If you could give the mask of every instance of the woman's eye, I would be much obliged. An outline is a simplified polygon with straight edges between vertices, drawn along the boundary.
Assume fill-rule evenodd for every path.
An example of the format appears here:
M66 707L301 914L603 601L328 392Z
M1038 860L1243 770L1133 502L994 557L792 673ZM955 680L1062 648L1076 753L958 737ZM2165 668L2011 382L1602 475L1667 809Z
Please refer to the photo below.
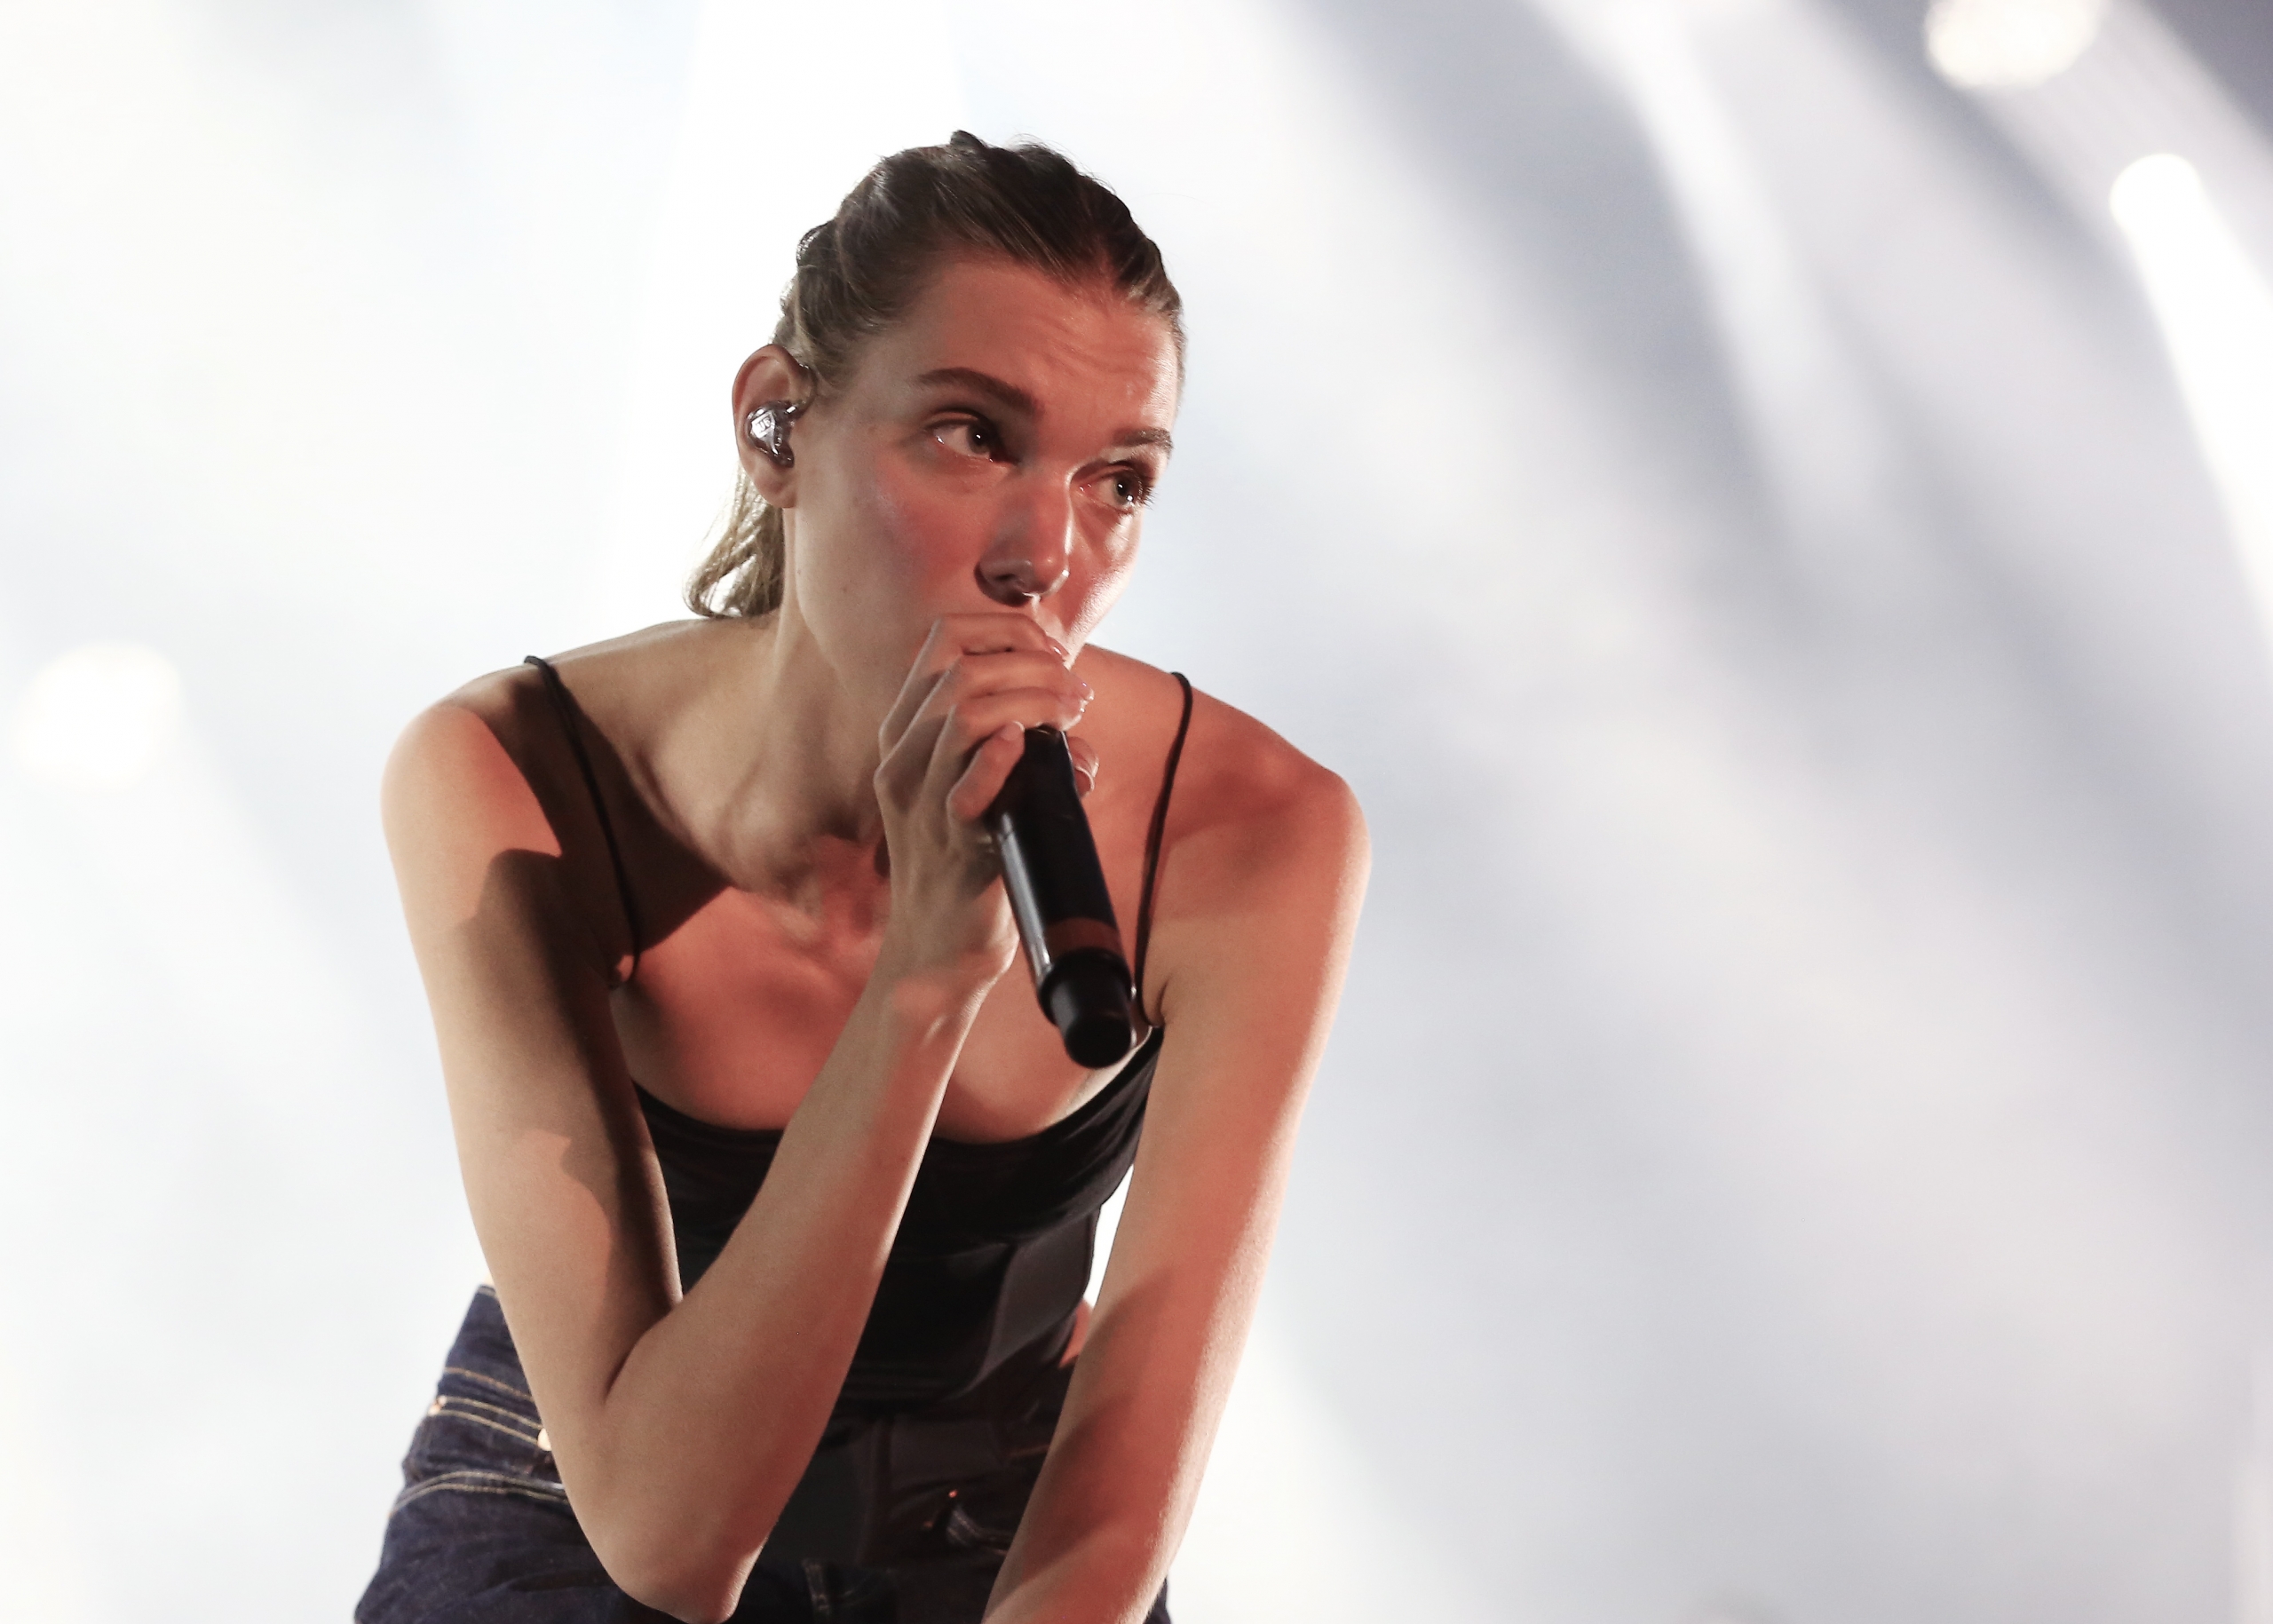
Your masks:
M954 419L937 425L932 431L935 440L946 448L964 455L992 459L998 456L1001 448L999 438L989 424L973 419Z
M1149 500L1151 489L1149 481L1131 471L1119 471L1105 476L1100 483L1102 491L1112 505L1125 511L1132 511L1143 505Z

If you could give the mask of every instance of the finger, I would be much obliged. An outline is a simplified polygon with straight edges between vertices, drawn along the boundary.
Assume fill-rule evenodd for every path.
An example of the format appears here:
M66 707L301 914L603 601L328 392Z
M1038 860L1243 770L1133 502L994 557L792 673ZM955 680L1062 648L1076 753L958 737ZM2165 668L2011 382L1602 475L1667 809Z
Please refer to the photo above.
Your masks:
M965 661L978 658L1025 655L1065 669L1070 664L1071 654L1027 617L1006 613L944 616L933 623L879 730L881 747L889 751L937 691L939 677Z
M1050 693L1031 690L986 696L976 703L957 706L940 724L922 768L920 784L908 784L904 777L896 780L905 801L949 808L954 819L970 820L985 810L986 799L972 806L955 797L972 765L975 754L1001 736L1021 741L1028 728L1048 727L1063 731L1065 711ZM1001 778L1016 757L1016 750L991 780L990 795L1000 788ZM911 730L911 743L920 730Z
M1085 798L1094 788L1098 769L1098 757L1096 749L1086 740L1069 733L1065 739L1075 776L1078 794Z
M998 796L1010 773L1024 754L1025 727L1011 722L993 731L978 742L945 798L949 813L962 822L976 822Z
M961 776L970 753L986 735L1006 724L1065 730L1078 722L1089 701L1089 686L1045 654L980 655L960 660L937 678L919 711L885 749L879 764L879 786L901 801L915 795L936 804Z
M1063 644L1048 633L1029 615L1006 611L991 611L942 616L939 622L965 652L999 652L1015 649L1036 649L1047 651L1062 662L1070 662L1072 655Z
M1062 733L1078 722L1083 707L1081 698L1050 689L1026 688L979 694L958 700L944 718L931 744L927 774L935 793L944 794L960 777L970 752L990 735L1005 727L1053 729Z
M939 679L953 661L955 653L949 642L946 621L935 622L915 656L900 689L879 727L879 741L883 753L890 754L936 689Z
M963 749L1013 715L1029 725L1070 726L1086 709L1091 692L1087 683L1045 653L1026 651L958 656L922 690L910 689L910 697L921 697L913 712L887 724L880 741L887 759L896 751L914 759L926 758L938 747L941 726L949 715L963 711L971 718L959 744ZM999 710L1001 695L1025 694L1010 713ZM1048 696L1036 704L1030 698L1036 693Z

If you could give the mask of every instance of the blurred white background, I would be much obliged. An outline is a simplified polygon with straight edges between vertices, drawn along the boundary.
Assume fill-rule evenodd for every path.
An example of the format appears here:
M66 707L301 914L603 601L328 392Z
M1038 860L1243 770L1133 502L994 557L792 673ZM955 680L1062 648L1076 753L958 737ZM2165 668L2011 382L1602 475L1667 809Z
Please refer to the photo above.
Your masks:
M1192 384L1143 573L1105 638L1258 714L1353 781L1374 821L1375 883L1338 1036L1314 1102L1264 1311L1173 1594L1185 1624L1416 1617L1613 1624L2273 1620L2273 670L2261 604L2273 603L2273 18L2258 1L1724 0L1163 0L1152 6L648 0L0 0L0 1611L54 1624L344 1618L370 1568L400 1457L479 1263L463 1215L429 1036L375 821L376 773L400 723L471 674L665 617L732 477L726 384L770 326L794 242L881 152L968 129L1049 139L1119 188L1164 247L1191 307Z

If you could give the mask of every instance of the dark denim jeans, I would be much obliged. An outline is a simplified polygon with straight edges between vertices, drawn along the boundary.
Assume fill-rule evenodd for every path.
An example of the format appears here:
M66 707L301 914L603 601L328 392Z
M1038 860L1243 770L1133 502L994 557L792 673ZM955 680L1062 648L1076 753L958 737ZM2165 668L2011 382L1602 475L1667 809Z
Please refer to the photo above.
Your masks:
M733 1615L737 1624L977 1624L1040 1467L1064 1398L1065 1375L1050 1366L1027 1366L956 1410L836 1428L780 1521ZM494 1290L477 1292L404 1464L405 1485L389 1517L379 1568L354 1612L357 1624L664 1624L668 1616L634 1602L609 1580L569 1507ZM1165 1587L1146 1624L1168 1624Z

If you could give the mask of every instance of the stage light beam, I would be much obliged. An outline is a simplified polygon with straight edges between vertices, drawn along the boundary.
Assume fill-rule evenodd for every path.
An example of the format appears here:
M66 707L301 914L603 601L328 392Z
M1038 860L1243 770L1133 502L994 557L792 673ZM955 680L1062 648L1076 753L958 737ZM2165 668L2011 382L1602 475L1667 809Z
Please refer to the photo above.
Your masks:
M2192 163L2174 154L2141 157L2120 172L2110 193L2111 211L2130 244L2206 462L2222 501L2269 654L2273 653L2273 293L2219 211Z

